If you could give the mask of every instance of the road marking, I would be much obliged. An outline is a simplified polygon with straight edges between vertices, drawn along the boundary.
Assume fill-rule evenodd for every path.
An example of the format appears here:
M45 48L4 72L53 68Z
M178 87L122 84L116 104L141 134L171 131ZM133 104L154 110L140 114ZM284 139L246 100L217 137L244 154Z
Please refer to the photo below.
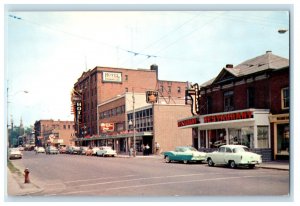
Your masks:
M165 185L172 184L178 184L189 183L198 182L211 181L228 180L233 179L252 178L257 178L258 176L243 176L241 177L229 177L213 178L198 180L177 181L160 183L155 183L140 185L127 186L123 187L118 187L106 189L106 191L111 190L117 190L124 189L135 188L153 186ZM58 194L58 195L69 195L81 193L86 193L95 192L95 190L82 190L80 191L75 191L71 192L63 193ZM56 196L57 194L48 194L50 195L44 195L47 196ZM259 176L261 177L263 177L264 176Z
M119 178L132 177L137 175L125 175L127 176L123 176L107 177L96 178L90 179L84 179L80 180L68 181L58 183L46 184L45 186L59 185L64 184L78 182L90 181L94 180L109 179L115 178Z

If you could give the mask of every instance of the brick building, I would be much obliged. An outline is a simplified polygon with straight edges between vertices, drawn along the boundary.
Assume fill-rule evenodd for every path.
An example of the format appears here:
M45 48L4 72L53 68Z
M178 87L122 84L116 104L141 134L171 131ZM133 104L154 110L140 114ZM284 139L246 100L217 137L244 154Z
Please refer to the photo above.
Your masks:
M160 100L168 104L176 104L179 102L183 103L185 96L186 82L158 80L158 67L152 64L150 69L132 69L103 67L96 67L93 69L83 73L74 85L74 89L72 94L73 108L75 120L75 126L77 133L77 137L89 138L101 134L99 126L101 122L100 117L103 107L110 107L111 105L102 106L100 114L99 112L100 106L103 103L126 93L133 92L137 94L146 92L147 91L158 91ZM123 114L125 111L125 104L121 98L115 103L120 105L110 109L112 113L112 121L116 121L113 118L120 118L113 114L122 112ZM126 129L125 118L121 121L124 122L114 126L119 129L117 131ZM108 112L104 114L102 115L108 115Z
M276 159L287 159L289 156L289 60L275 55L271 51L267 51L266 54L253 58L235 66L229 64L221 70L217 77L201 85L199 89L199 102L198 115L193 117L180 120L178 125L182 128L193 128L193 144L198 148L216 148L223 144L242 144L247 146L259 153L262 153L265 160Z
M192 144L192 139L190 138L192 134L190 130L182 130L177 127L177 120L186 116L189 115L190 107L184 104L184 101L177 99L176 103L174 99L175 104L168 103L169 100L164 98L159 98L157 103L152 105L152 104L146 102L146 93L137 93L128 92L108 100L98 105L99 123L98 122L99 134L88 138L76 138L76 145L90 145L94 146L107 145L112 146L119 153L128 153L129 149L133 147L134 142L133 131L133 114L135 114L135 139L136 149L138 153L142 153L142 145L149 145L150 147L151 153L157 153L168 150L174 149L175 146ZM158 144L160 148L156 148Z
M34 125L35 139L36 145L42 146L51 145L57 146L62 145L69 145L73 144L73 141L72 141L75 136L74 123L73 121L59 121L61 120L56 121L51 119L49 120L40 120L36 121Z

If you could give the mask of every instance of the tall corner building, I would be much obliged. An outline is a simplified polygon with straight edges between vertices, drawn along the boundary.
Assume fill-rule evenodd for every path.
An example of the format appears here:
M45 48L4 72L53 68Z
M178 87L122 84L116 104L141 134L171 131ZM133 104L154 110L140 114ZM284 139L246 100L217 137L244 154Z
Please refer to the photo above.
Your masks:
M185 91L187 86L187 82L158 80L158 65L151 65L150 69L128 69L124 68L102 67L98 66L93 69L83 72L74 85L72 96L73 109L75 122L76 137L86 137L84 139L99 136L99 126L101 119L99 114L103 114L103 104L107 105L112 100L126 94L135 94L137 99L140 94L144 94L148 91L158 91L158 102L165 105L184 105L185 97ZM128 126L127 117L123 121L119 121L117 127L128 131ZM126 102L119 106L119 112L117 107L115 113L117 114L122 114L126 103ZM136 106L138 109L140 101L136 101ZM147 98L142 97L145 103ZM112 108L110 115L115 111ZM140 106L146 106L143 102ZM125 101L132 101L130 98Z

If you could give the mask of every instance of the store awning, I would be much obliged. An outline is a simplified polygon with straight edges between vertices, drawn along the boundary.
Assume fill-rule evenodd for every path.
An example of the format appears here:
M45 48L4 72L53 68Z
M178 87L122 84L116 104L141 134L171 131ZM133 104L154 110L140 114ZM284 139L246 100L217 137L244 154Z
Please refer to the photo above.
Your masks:
M206 123L202 123L196 124L180 127L180 128L184 129L189 128L198 128L201 130L221 129L226 128L236 128L250 126L254 126L255 120L254 118L250 119L237 120L227 121L223 121Z

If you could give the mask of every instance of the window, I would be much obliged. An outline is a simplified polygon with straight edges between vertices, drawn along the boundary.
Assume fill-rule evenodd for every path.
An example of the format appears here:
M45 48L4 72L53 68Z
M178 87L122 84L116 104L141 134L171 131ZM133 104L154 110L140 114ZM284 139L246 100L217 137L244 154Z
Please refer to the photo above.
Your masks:
M63 129L66 129L66 125L63 125Z
M212 104L212 100L211 96L208 96L206 102L207 100L207 114L208 114L212 113L212 107L213 109Z
M125 81L129 80L128 79L128 75L125 75Z
M234 101L233 103L234 97L233 99L234 95L234 92L232 91L228 91L224 93L224 110L225 112L229 111L233 111L234 109L234 103L233 105Z
M168 86L168 92L171 93L171 86Z
M289 88L287 87L288 88L283 88L281 91L281 101L282 109L288 109L289 107Z
M128 92L128 88L126 86L125 91L126 92Z
M254 100L255 99L254 94L254 88L248 88L247 91L247 107L249 108L253 108L255 107Z
M181 87L178 87L177 90L178 93L181 93Z
M161 89L162 94L164 92L164 88L162 84L160 87Z
M268 141L269 143L268 138L268 126L257 126L257 147L260 148L268 148L269 146Z

